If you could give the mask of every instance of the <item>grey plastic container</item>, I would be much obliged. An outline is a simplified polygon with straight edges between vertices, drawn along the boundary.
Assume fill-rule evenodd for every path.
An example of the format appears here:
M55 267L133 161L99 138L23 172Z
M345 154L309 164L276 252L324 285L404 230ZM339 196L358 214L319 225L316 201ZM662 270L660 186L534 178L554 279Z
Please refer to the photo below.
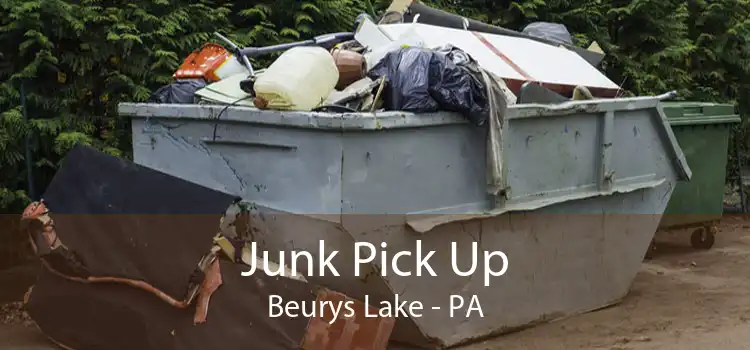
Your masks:
M424 316L399 319L391 340L438 348L449 347L533 324L612 305L627 294L677 181L690 179L690 170L659 104L665 96L571 102L559 105L519 105L509 108L504 123L503 160L506 195L498 199L485 193L485 130L471 126L461 117L448 113L420 115L397 112L370 114L334 114L264 111L243 107L174 105L122 104L119 113L132 117L135 162L219 190L239 195L258 206L256 241L263 249L318 252L319 239L325 241L326 251L339 250L333 262L341 277L307 277L310 281L370 302L399 299L424 303ZM359 277L354 275L354 242L388 243L390 255L397 250L414 250L418 239L424 251L435 250L431 263L438 276L379 276L380 263L369 264ZM481 250L501 250L508 256L508 271L485 288L483 277L458 277L451 268L451 241L459 244L458 266L468 267L471 242L478 242ZM483 307L484 317L448 314L450 295L462 295L468 302L475 294Z

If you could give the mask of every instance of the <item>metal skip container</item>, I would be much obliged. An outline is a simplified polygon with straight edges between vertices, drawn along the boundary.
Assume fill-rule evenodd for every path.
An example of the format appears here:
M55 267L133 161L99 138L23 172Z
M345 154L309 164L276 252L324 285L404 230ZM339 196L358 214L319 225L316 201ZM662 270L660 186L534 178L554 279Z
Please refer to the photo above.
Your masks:
M471 126L461 117L452 113L416 114L393 112L353 114L266 111L234 106L120 104L120 114L132 117L134 158L137 163L208 187L243 197L256 206L254 241L274 258L278 252L305 251L323 256L338 251L332 262L340 276L302 269L310 281L376 305L381 301L422 302L419 314L400 315L390 340L430 348L446 348L614 304L626 296L677 182L690 179L690 170L660 106L666 96L656 96L568 102L556 105L516 105L508 108L502 127L503 190L499 196L487 195L487 129ZM415 256L399 259L399 270L415 272L410 276L396 276L388 260L384 266L378 258L367 264L355 265L355 256L368 257L368 249L354 246L364 241L393 257L398 251L435 252L428 262L437 276L424 272L417 277ZM502 276L485 278L484 252L502 251L508 261L494 257L487 266ZM473 276L458 276L453 265L465 272L472 266L473 242L477 247L478 267ZM479 303L483 314L468 310L473 300Z

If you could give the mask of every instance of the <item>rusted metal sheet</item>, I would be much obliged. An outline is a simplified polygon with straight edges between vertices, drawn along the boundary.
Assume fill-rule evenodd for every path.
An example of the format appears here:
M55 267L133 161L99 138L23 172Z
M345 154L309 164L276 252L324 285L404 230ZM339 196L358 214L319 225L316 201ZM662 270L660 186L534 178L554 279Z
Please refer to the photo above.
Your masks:
M316 305L325 305L320 313L310 319L301 347L302 350L385 350L395 323L395 317L378 317L378 309L340 293L326 289L322 289L317 293ZM341 305L341 312L335 317L330 305L337 306Z
M34 287L23 297L29 314L45 335L61 346L72 349L145 350L178 350L233 349L249 345L254 349L273 350L297 350L309 322L307 317L270 317L267 310L270 296L305 304L312 303L316 297L313 287L304 281L272 277L262 273L247 277L240 275L245 268L219 254L222 248L212 245L222 213L234 200L232 196L190 183L78 145L67 156L44 195L44 200L30 205L22 215L22 222L43 264Z

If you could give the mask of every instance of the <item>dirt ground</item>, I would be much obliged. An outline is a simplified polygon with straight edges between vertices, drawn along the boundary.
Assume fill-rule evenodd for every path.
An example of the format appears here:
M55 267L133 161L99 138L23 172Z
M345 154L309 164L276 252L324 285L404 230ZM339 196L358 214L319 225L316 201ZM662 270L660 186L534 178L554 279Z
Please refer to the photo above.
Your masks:
M543 325L470 347L466 350L502 349L507 350L603 349L634 350L694 350L717 349L729 350L750 349L750 217L727 217L719 224L716 243L710 251L695 251L689 244L690 231L657 234L657 248L651 260L645 261L630 293L621 304L610 308Z
M689 232L661 233L657 235L658 247L652 259L645 261L630 293L622 303L613 307L540 326L466 348L470 350L500 349L509 350L604 349L633 350L652 349L667 350L718 349L729 350L750 349L750 218L728 217L721 222L715 247L709 251L694 251L689 244ZM15 317L0 317L0 349L43 350L56 348L46 345L44 339L19 311L5 311L17 313ZM4 278L0 271L0 289L5 289L13 279ZM15 287L15 294L26 288ZM4 309L14 310L12 306Z

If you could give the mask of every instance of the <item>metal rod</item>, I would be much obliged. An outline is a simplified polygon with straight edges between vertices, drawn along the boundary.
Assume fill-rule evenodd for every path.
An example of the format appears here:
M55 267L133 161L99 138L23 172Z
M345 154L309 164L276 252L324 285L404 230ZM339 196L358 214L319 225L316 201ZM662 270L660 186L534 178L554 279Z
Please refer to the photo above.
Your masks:
M28 196L33 200L37 199L36 197L33 176L32 158L31 151L31 136L32 131L29 131L25 136L24 148L28 187ZM28 115L27 109L25 89L25 81L22 79L20 89L20 100L22 109L22 113L25 121L29 121L30 119Z
M296 47L305 46L316 46L329 47L344 41L352 40L354 37L354 33L350 32L340 32L336 33L332 33L317 36L312 39L296 42L286 43L263 47L248 47L239 49L239 54L249 57L253 57L286 50Z
M252 65L247 56L241 53L241 48L234 44L231 40L217 32L214 32L214 35L224 42L228 47L229 45L230 50L236 57L249 71L251 76L255 75L254 69Z

